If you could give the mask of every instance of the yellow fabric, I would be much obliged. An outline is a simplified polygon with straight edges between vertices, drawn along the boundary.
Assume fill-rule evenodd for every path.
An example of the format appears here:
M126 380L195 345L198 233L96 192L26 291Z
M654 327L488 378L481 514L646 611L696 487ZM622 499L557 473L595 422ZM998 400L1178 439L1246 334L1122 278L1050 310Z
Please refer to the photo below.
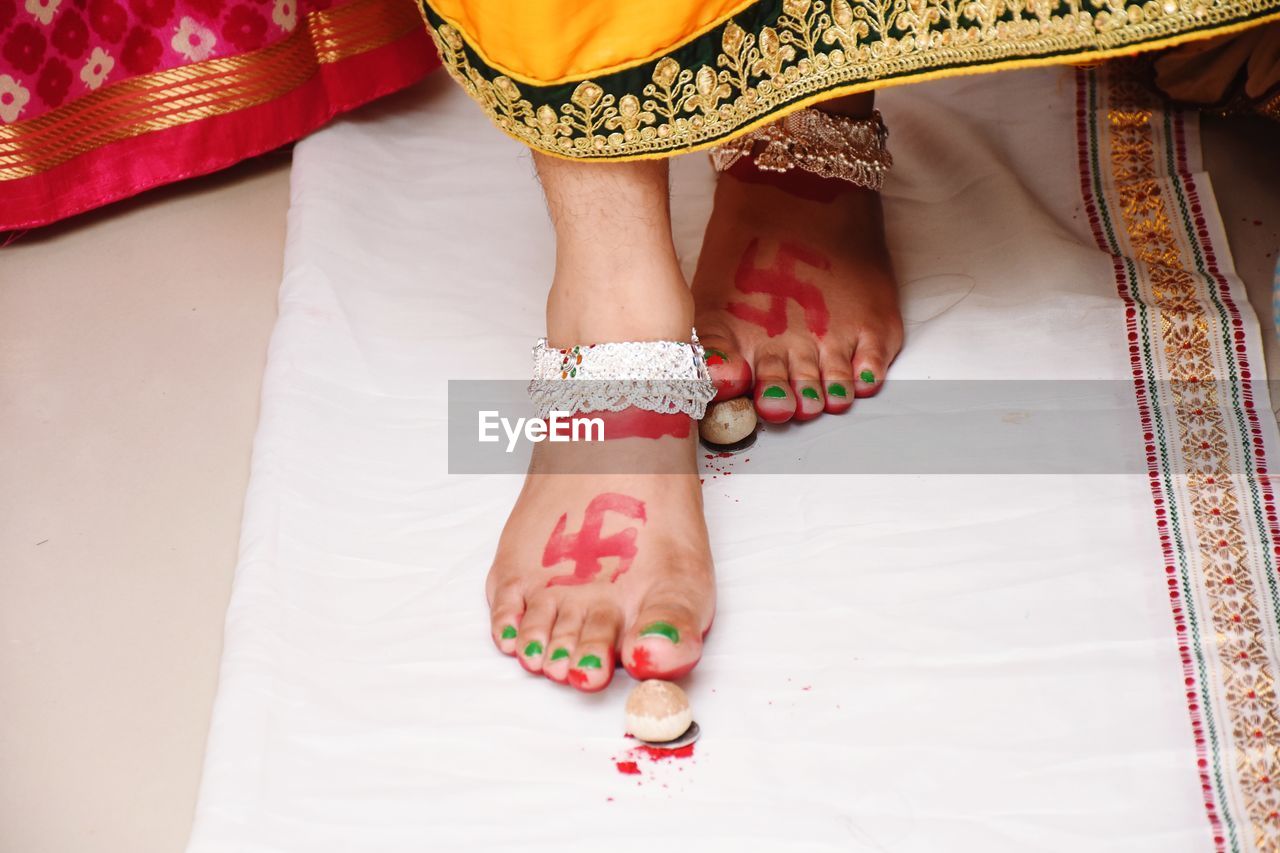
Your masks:
M1114 0L961 2L954 0L804 0L693 3L658 0L652 2L517 0L501 7L491 0L424 0L424 14L445 68L506 133L543 153L574 159L627 160L667 156L706 148L806 106L835 96L940 77L1067 62L1089 62L1241 31L1280 18L1280 0L1155 0L1114 15Z
M490 65L523 82L549 84L588 75L596 75L657 57L698 35L752 4L752 0L432 0L432 8L463 32Z

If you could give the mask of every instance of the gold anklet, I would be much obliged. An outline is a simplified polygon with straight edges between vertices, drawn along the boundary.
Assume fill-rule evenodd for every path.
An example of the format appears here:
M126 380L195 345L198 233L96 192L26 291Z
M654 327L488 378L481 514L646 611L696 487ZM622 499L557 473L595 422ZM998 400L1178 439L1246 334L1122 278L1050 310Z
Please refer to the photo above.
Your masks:
M766 171L785 172L794 169L806 170L827 178L837 178L877 192L882 188L884 177L892 164L892 158L886 147L888 132L878 111L873 111L870 118L860 120L829 114L813 108L806 108L713 148L709 153L716 171L726 171L743 157L751 157L756 167ZM762 143L759 153L755 153L758 143Z

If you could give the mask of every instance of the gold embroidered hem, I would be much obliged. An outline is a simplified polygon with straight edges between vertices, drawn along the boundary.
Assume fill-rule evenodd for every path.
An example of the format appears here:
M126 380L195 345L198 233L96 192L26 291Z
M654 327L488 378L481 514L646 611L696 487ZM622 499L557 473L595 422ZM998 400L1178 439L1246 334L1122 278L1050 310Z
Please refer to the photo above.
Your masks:
M743 4L731 15L654 54L643 32L635 33L634 60L567 79L541 81L521 69L521 41L537 42L543 52L558 39L558 15L571 18L588 5L593 16L608 15L605 0L546 0L538 5L539 18L525 11L511 21L478 19L504 15L504 5L480 4L466 10L473 33L442 12L443 0L423 0L423 14L446 68L504 132L535 149L561 157L623 160L666 156L707 147L813 103L843 94L938 77L1035 65L1085 62L1235 31L1280 17L1280 0L1155 0L1127 5L1121 0L774 0ZM677 14L680 2L654 3L654 17ZM585 50L582 40L563 43L566 51Z

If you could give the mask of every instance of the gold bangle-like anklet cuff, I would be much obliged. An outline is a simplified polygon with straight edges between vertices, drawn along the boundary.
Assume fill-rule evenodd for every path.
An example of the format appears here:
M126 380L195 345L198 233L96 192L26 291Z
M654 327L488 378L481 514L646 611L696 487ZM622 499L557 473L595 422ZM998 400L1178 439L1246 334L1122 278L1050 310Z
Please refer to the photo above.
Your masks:
M877 192L882 188L884 177L893 162L886 146L888 132L877 110L869 118L860 120L826 113L814 108L806 108L711 149L710 156L716 171L725 171L743 157L750 157L758 169L779 172L800 169L828 178L837 178Z

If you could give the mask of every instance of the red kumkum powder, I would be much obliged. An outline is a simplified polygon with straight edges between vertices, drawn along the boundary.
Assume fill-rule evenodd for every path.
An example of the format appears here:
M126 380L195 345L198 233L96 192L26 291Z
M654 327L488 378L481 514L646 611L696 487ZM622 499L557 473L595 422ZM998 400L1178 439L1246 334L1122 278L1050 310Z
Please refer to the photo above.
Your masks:
M639 753L654 761L659 761L689 758L693 756L696 743L691 743L685 746L675 749L666 749L643 745L636 748Z

